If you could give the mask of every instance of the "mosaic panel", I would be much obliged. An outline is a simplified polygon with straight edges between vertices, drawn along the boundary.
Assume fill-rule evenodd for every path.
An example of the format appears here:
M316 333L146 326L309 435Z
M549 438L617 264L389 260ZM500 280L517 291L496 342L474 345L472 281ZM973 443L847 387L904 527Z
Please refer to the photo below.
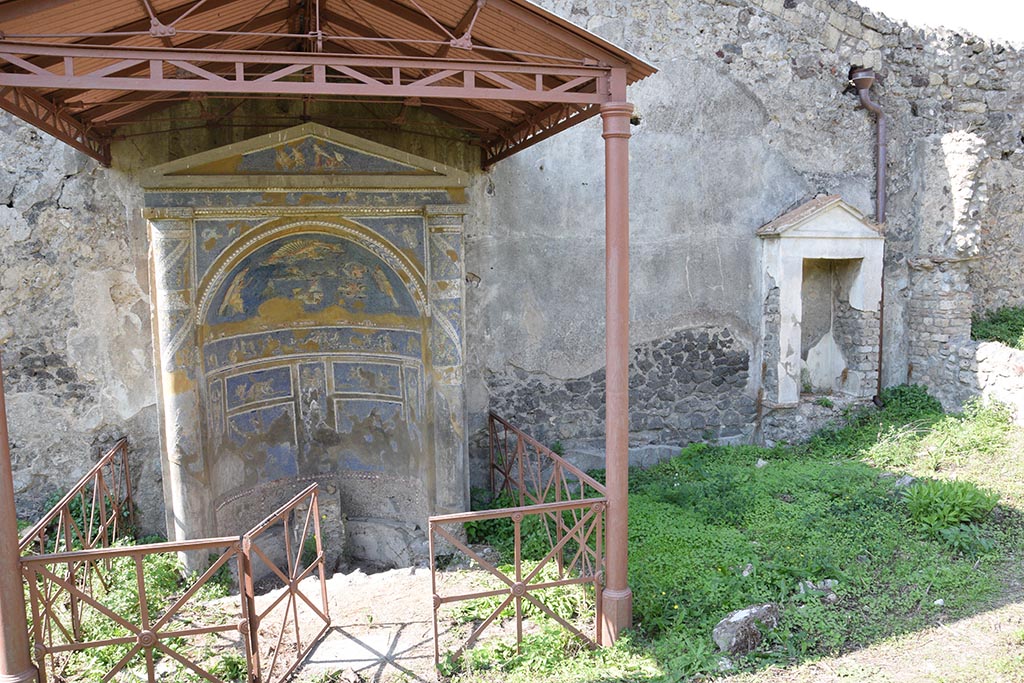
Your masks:
M250 173L286 175L297 174L364 174L369 175L422 173L418 168L392 160L352 149L320 138L311 136L291 141L266 149L242 155L231 169L224 169L229 173Z
M196 250L196 270L200 280L217 258L244 233L263 222L262 220L232 218L221 220L196 220L194 227Z
M334 388L337 393L364 393L398 397L402 397L402 386L399 366L367 363L335 362L333 366Z
M462 272L462 267L460 262L461 240L460 235L442 234L432 234L430 242L431 278L436 280L451 279L460 279Z
M229 411L254 403L276 399L287 398L292 395L291 374L289 367L279 367L265 370L259 370L226 378L226 406Z
M359 223L379 234L400 250L413 258L422 274L426 261L426 256L424 238L424 225L422 217L408 216L395 216L383 218L360 218Z
M408 330L315 327L302 329L288 329L223 338L207 342L203 349L203 356L207 372L259 359L297 354L363 352L420 358L422 354L421 332Z
M241 413L228 418L229 439L237 448L234 453L243 460L245 482L268 481L299 475L294 408L291 402Z
M323 429L327 425L329 417L327 413L328 408L326 372L323 361L313 363L303 363L298 365L300 415L305 446L305 454L309 455L311 439L315 438L317 431Z
M418 317L418 310L411 295L398 275L367 249L341 238L319 234L298 234L267 244L245 258L228 275L213 298L207 320L210 326L281 314L297 320L318 313L329 312L332 318L344 318L338 314L373 315L386 314L403 318Z
M159 191L145 193L146 206L174 207L190 207L195 209L278 207L309 207L381 208L402 207L418 207L425 204L446 203L451 199L446 191L344 191L332 192L310 191L232 191L215 192Z
M442 175L398 152L393 159L304 132L280 143L281 136L232 146L219 156L207 152L198 164L183 160L163 174L202 176L199 187L150 191L144 196L154 228L153 256L164 392L163 410L170 462L193 478L172 481L185 535L236 533L267 512L263 495L274 498L307 481L321 481L350 515L421 521L435 503L454 510L461 504L464 415L461 400L461 217L445 189L317 190L316 185L344 187L344 181L302 183L300 176L392 175L409 177ZM248 174L283 178L260 189L215 177ZM333 220L348 215L362 227ZM430 216L439 206L454 215ZM441 230L428 235L427 224Z

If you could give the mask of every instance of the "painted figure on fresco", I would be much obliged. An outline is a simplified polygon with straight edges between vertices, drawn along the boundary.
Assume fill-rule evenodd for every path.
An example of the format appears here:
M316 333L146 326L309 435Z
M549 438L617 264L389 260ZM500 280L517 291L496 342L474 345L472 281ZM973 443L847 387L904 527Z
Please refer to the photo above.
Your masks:
M339 244L330 244L318 239L300 238L289 241L275 250L265 261L268 264L284 263L293 264L308 260L315 261L323 260L333 255L339 255L343 253L343 247Z
M275 167L279 170L288 170L296 168L302 168L305 164L305 157L297 146L284 145L275 149Z
M341 285L338 290L340 296L347 299L353 298L358 299L363 299L366 295L366 286L361 281L349 280Z
M323 299L324 293L318 282L314 280L310 284L304 291L302 287L292 288L292 294L293 298L302 302L308 305L316 305L321 303Z
M382 268L377 266L373 273L373 279L379 291L389 297L393 304L397 307L398 303L391 284Z
M319 144L315 142L312 145L314 153L314 168L318 169L331 168L336 168L344 165L345 161L345 156L339 151L328 152Z
M343 320L347 316L398 315L411 321L419 318L419 311L411 294L399 276L378 257L360 245L335 236L308 233L289 236L261 247L244 259L225 279L226 285L212 298L215 314L207 320L213 331L219 323L251 321L255 325L280 325L285 315L322 314L333 320ZM266 314L277 316L271 321L261 321Z
M245 284L245 279L248 272L248 268L244 268L235 275L227 289L219 311L221 316L233 313L242 313L244 309L244 305L241 298L242 290Z

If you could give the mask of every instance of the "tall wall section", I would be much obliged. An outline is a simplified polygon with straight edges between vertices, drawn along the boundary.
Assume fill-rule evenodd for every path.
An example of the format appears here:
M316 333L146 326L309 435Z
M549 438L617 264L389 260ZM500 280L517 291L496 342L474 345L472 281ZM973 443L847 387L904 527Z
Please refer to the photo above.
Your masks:
M772 371L756 329L772 291L760 291L755 229L791 208L821 193L836 193L868 215L874 214L875 130L872 115L860 108L846 81L851 65L872 66L880 75L872 95L889 116L889 206L886 232L884 383L924 382L951 408L979 390L969 333L971 312L998 303L1024 303L1019 232L1024 218L1021 195L1024 72L1018 51L954 32L917 30L867 12L854 3L831 0L738 0L695 2L566 0L550 4L557 13L653 62L661 72L631 89L642 120L631 141L633 382L633 409L643 414L655 401L675 399L669 419L634 418L630 444L639 457L654 447L661 453L693 438L753 439L763 370ZM603 265L601 137L597 121L568 132L495 168L472 203L488 210L469 239L468 266L482 277L478 287L470 290L468 353L478 374L469 404L481 426L487 404L569 446L600 455L600 424L575 419L603 367ZM720 383L692 386L673 378L701 370L706 358L724 368L743 359L748 371ZM636 363L652 348L671 349L662 360L677 376L642 370ZM729 331L725 349L719 333Z
M885 273L885 382L926 381L951 406L977 390L967 319L972 310L1024 302L1021 246L1024 101L1024 69L1018 52L968 36L917 31L865 12L853 3L822 0L557 0L543 5L652 62L661 72L631 89L642 119L632 138L632 444L638 456L667 454L689 440L754 438L763 361L760 318L766 309L755 229L820 193L838 194L868 215L873 213L874 125L844 88L851 63L875 67L881 76L873 95L890 117L890 198ZM138 175L143 168L267 132L276 115L282 128L297 122L287 105L248 102L233 113L210 99L206 114L225 113L228 127L191 129L165 111L114 146L115 167L106 170L21 123L5 118L0 126L0 327L20 511L35 514L49 495L79 477L103 445L125 432L131 437L144 493L142 505L152 528L162 520L146 233ZM471 437L480 446L488 408L494 408L549 442L559 439L571 452L599 459L602 447L603 331L603 163L599 121L593 120L473 176L467 195L467 386ZM403 129L364 127L367 113L313 108L312 120L466 170L474 170L478 153L453 132L422 116Z

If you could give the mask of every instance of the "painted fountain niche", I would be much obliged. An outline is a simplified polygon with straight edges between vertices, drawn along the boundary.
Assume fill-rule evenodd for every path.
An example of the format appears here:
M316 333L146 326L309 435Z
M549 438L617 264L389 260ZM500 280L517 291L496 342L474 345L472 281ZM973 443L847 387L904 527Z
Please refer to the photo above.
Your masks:
M319 482L328 556L394 566L410 564L426 553L425 526L428 515L465 509L468 502L463 367L462 189L464 173L312 123L168 163L148 171L145 181L154 292L155 345L160 381L164 486L169 533L175 539L242 533L311 482Z

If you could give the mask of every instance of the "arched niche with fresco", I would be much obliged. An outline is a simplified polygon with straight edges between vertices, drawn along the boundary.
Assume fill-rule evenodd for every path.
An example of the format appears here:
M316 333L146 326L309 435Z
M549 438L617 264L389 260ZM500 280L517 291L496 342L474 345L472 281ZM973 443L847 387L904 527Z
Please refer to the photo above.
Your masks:
M319 481L329 555L388 565L409 564L423 556L427 515L464 509L468 503L463 385L462 208L456 203L465 177L457 171L311 124L161 166L149 173L147 197L154 287L155 349L160 370L165 484L169 531L174 539L241 533L310 482ZM293 150L309 148L348 162L367 160L363 175L341 163L275 179L272 173ZM395 172L396 187L387 188L388 168ZM312 165L319 157L300 153Z

